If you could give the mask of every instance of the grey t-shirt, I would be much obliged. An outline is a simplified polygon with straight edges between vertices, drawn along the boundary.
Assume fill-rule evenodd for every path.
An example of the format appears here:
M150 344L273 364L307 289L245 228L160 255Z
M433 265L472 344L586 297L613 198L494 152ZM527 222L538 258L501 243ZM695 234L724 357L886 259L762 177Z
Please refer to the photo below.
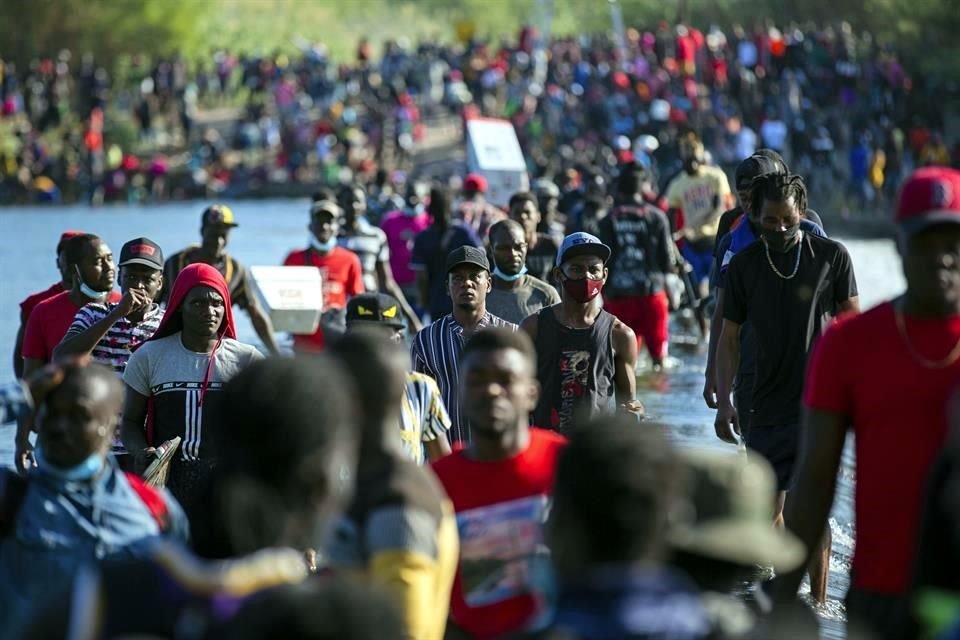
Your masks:
M530 275L524 275L516 288L510 290L493 288L486 298L486 308L488 312L512 323L519 324L528 316L537 313L540 309L560 302L559 294L554 287L544 281Z
M217 457L217 442L221 435L229 432L229 425L223 425L219 419L223 385L243 369L264 356L254 347L228 338L224 339L216 352L207 387L202 389L210 358L209 354L193 352L184 347L179 332L170 336L145 343L130 357L123 375L123 381L136 392L152 399L151 416L148 422L148 441L155 446L176 436L182 437L180 456L186 460L208 459Z

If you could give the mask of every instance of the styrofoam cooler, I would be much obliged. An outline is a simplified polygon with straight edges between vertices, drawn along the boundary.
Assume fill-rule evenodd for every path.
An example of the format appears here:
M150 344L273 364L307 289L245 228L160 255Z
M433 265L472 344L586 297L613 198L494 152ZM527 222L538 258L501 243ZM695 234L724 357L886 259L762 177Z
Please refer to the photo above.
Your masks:
M249 269L251 288L264 311L269 317L275 331L299 334L312 334L317 330L323 308L323 298L322 277L318 268L310 266L254 266Z

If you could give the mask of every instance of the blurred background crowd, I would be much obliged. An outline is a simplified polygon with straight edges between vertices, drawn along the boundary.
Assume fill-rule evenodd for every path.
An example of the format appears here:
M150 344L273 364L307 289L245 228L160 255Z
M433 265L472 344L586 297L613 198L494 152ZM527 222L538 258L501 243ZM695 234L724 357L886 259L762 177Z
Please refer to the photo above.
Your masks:
M731 174L737 162L762 146L780 151L816 192L833 194L829 206L862 211L889 200L903 175L918 166L960 164L960 140L950 136L947 107L951 86L941 75L918 73L902 62L897 49L844 22L833 25L763 24L725 29L662 21L647 28L626 28L618 38L607 34L545 37L529 26L510 37L484 39L465 32L459 42L443 44L400 37L385 40L376 56L373 43L361 37L349 61L336 61L324 46L301 43L298 53L248 53L220 48L199 59L135 54L113 61L66 49L20 63L0 60L0 203L71 202L149 202L184 198L306 195L318 188L356 181L380 191L400 191L410 175L439 172L443 178L464 173L449 161L437 170L418 161L422 150L461 143L464 119L482 116L509 119L516 129L532 178L549 177L561 187L581 188L608 180L621 162L636 159L659 173L662 185L680 168L675 139L686 127L698 130L713 161Z

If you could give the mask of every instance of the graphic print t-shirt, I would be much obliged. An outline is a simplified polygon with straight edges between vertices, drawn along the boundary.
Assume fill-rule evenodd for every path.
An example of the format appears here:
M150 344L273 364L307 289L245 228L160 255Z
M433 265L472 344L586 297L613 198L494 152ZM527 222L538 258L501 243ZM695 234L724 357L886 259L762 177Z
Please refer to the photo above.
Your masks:
M549 553L543 542L543 525L548 514L557 457L566 441L561 435L532 427L529 448L512 458L493 462L472 460L462 451L435 462L433 468L454 504L460 538L460 560L451 603L451 619L473 638L492 638L536 627L543 616L549 612Z
M667 192L667 201L670 208L682 209L685 222L685 236L692 241L698 241L708 238L712 239L716 237L718 222L724 210L725 201L731 192L726 174L720 168L709 166L700 167L700 175L692 176L682 172L671 182Z
M224 384L246 367L264 356L254 347L225 337L216 352L206 391L201 402L201 392L209 361L209 354L192 352L182 345L180 332L170 336L146 343L130 357L123 378L125 383L138 393L151 399L153 406L153 435L149 444L156 445L177 436L183 437L179 452L181 459L192 461L216 457L218 441L228 433L229 425L224 425L219 419Z
M664 213L651 206L645 205L641 206L625 205L617 208L599 223L601 240L611 247L612 253L608 262L609 274L604 294L612 297L627 296L647 296L664 290L665 276L672 268L672 241L669 223Z

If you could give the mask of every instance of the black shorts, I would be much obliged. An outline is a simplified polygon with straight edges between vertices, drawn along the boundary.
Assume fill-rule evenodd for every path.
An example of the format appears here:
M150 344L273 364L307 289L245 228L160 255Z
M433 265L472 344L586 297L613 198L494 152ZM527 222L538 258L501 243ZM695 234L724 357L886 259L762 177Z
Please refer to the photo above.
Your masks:
M798 452L799 442L799 422L782 425L752 425L746 435L746 445L765 458L772 467L776 476L778 491L785 491L789 489Z

